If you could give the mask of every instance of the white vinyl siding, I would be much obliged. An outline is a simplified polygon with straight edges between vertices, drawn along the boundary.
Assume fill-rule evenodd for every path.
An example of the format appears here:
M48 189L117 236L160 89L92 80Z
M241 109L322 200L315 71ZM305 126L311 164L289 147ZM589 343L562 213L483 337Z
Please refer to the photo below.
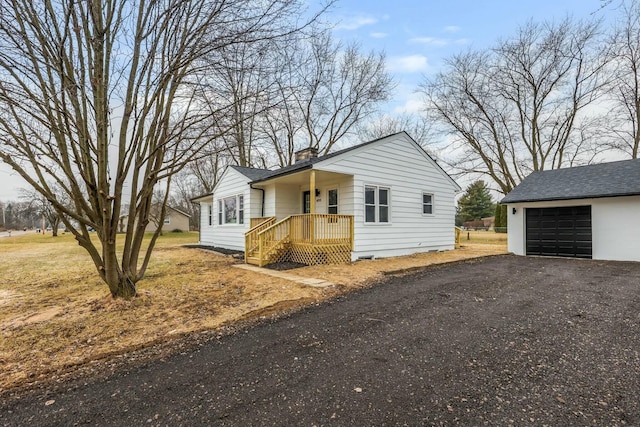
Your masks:
M248 230L249 219L248 215L260 216L262 196L260 190L251 190L249 186L249 178L230 167L228 167L214 189L212 218L216 219L212 227L202 227L201 232L201 244L237 250L244 250L244 232ZM225 206L225 199L230 202ZM234 211L230 211L233 204ZM226 208L230 208L227 213Z
M401 255L424 251L453 249L455 237L455 195L459 188L415 143L403 135L399 134L321 162L315 166L321 170L353 175L353 187L348 196L353 207L341 205L341 213L354 215L355 246L353 258L368 256L380 257ZM373 227L365 221L365 186L389 188L389 223L384 227ZM433 197L433 213L428 215L423 214L422 198L426 184ZM345 194L340 194L341 201Z

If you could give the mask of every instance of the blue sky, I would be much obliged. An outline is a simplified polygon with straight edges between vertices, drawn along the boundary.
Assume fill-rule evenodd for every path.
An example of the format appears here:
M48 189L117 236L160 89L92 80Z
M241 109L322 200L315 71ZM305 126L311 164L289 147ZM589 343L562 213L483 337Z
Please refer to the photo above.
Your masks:
M336 26L334 32L335 37L344 41L358 41L365 50L386 51L388 68L398 84L393 100L382 108L390 114L406 111L417 112L420 107L419 97L414 93L424 76L437 72L441 66L443 59L463 50L471 48L485 48L501 37L507 37L515 33L518 26L528 21L560 20L569 15L578 18L601 17L606 19L614 14L612 5L601 10L601 0L495 0L491 1L475 0L339 0L329 18ZM27 185L8 168L0 162L0 201L15 200L18 196L17 188Z
M602 0L495 0L491 1L473 0L339 0L330 16L337 22L334 32L335 37L344 41L358 41L365 50L382 50L386 52L388 69L399 83L393 101L384 107L390 113L405 111L417 111L419 107L418 96L413 93L425 75L433 74L439 70L444 59L460 51L486 48L502 37L508 37L516 32L518 27L531 19L535 21L560 20L568 16L579 18L609 18L614 14L613 6L602 8Z

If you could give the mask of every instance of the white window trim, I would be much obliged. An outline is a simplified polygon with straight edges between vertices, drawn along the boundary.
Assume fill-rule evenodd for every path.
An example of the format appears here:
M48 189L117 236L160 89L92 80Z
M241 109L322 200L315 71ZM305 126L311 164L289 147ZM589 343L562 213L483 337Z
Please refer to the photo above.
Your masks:
M170 215L168 213L165 217L164 222L162 222L166 225L170 224L171 223L170 219Z
M423 191L421 195L421 207L420 205L421 212L423 216L430 217L434 215L435 213L435 196L432 192L424 191ZM424 213L424 204L425 206L424 199L424 195L428 195L431 196L431 213Z
M392 206L391 202L392 194L392 187L388 185L372 184L366 184L362 187L363 201L362 199L363 217L363 224L366 226L387 226L392 225ZM366 222L366 187L375 187L375 222ZM388 216L388 222L379 222L379 210L380 206L379 201L379 189L386 189L388 192L387 200Z
M230 195L218 198L217 205L218 213L218 226L244 226L244 214L246 211L245 197L244 193L238 193L240 194ZM235 198L235 202L236 222L226 222L226 218L224 210L224 200L234 198ZM243 209L240 209L240 198L242 198L243 203ZM242 211L242 219L240 214Z

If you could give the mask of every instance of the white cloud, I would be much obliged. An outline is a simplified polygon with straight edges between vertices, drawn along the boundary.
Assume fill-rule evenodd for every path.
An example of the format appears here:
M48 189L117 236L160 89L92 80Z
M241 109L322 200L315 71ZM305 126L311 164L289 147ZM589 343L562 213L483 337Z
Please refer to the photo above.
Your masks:
M439 46L445 46L449 44L450 44L450 40L446 39L431 37L417 37L415 38L409 39L410 44L411 43L415 43L428 45Z
M371 34L370 32L370 37L378 39L387 37L388 35L388 33L380 32L372 32Z
M378 20L371 16L361 15L357 15L359 16L343 17L335 28L345 30L355 30L367 25L372 25L378 22Z
M409 43L420 44L434 46L438 47L442 47L454 44L460 45L469 43L468 39L464 38L456 39L441 38L433 37L416 37L408 40Z
M404 94L404 103L394 109L394 113L399 114L421 114L424 110L424 100L421 94L414 91Z
M454 33L459 32L461 28L457 26L455 26L451 25L453 26L448 26L444 27L442 31L446 33Z
M417 54L398 57L391 57L388 59L387 66L388 70L392 72L403 73L413 73L426 71L428 68L428 60L426 56Z

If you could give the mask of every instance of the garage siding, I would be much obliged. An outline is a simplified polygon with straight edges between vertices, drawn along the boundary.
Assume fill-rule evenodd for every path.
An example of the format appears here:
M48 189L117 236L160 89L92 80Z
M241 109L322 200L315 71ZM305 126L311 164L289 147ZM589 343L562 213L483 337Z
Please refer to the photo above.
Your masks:
M508 203L508 251L518 255L527 255L527 237L525 212L529 211L533 208L551 208L581 206L591 206L592 259L603 260L640 261L640 223L639 219L640 205L640 196L625 196L621 197L554 201Z

